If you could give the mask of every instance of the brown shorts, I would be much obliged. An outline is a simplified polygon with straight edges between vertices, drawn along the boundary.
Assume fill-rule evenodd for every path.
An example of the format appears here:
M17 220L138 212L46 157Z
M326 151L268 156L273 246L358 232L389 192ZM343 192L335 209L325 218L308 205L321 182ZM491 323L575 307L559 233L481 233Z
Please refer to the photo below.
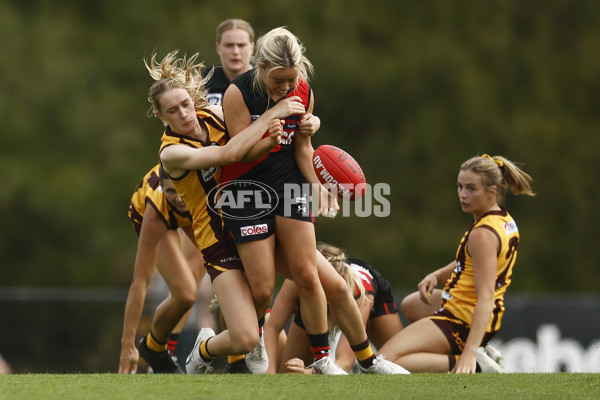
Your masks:
M226 271L231 270L239 270L244 271L243 265L233 242L227 237L223 240L220 240L216 243L202 250L206 268L212 282L217 276Z
M440 328L446 337L450 345L452 354L461 354L464 348L470 329L464 322L455 317L449 312L446 310L442 309L437 311L432 315L428 317L433 322ZM495 334L495 332L486 332L480 346L485 346Z

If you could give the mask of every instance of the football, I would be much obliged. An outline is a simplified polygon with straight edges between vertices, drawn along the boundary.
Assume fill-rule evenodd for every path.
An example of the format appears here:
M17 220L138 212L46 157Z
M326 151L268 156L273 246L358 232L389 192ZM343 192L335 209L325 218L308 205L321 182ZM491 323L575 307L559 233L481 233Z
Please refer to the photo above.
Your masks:
M366 188L366 181L365 176L360 166L354 158L345 151L337 147L330 145L321 145L314 151L313 158L313 166L320 182L330 191L336 190L339 198L347 200L354 200L358 199L364 195Z

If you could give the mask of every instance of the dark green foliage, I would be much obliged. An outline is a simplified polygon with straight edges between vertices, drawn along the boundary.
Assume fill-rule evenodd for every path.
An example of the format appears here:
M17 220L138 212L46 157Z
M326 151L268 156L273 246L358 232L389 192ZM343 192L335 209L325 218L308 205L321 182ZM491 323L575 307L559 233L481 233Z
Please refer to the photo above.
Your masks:
M286 25L301 38L317 71L312 80L322 127L314 139L315 146L326 143L340 146L358 159L370 183L390 183L391 217L319 219L317 238L343 246L350 256L367 260L384 273L396 288L411 289L429 271L450 261L470 218L461 214L454 189L459 163L478 153L500 154L523 163L534 178L535 198L508 197L507 206L519 224L522 240L512 289L534 291L598 291L600 255L597 251L600 195L597 183L600 170L598 100L600 96L600 3L585 1L371 1L244 2L240 1L148 1L143 4L129 0L92 2L52 1L3 1L0 6L0 107L2 119L0 158L8 171L0 196L2 270L0 285L126 286L130 280L137 238L125 214L131 193L141 177L156 163L162 124L148 115L147 90L151 82L141 61L155 51L161 56L176 48L189 54L199 52L208 65L218 61L214 48L216 25L225 18L240 17L251 21L259 35L276 26Z

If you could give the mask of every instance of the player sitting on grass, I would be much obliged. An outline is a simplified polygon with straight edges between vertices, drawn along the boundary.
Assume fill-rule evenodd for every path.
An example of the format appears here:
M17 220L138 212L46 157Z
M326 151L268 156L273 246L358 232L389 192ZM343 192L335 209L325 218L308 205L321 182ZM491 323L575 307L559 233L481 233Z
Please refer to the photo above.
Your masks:
M457 181L459 199L463 212L473 215L473 223L464 235L459 245L455 260L425 277L418 285L420 299L425 303L429 302L435 287L445 281L445 286L441 296L441 307L432 315L419 319L406 327L392 338L380 349L380 353L412 372L433 372L452 371L456 373L472 373L482 370L485 364L490 367L498 364L479 349L487 344L500 328L502 317L504 313L504 295L510 283L520 237L518 228L513 218L500 204L505 189L509 189L515 194L535 195L531 189L532 178L505 157L484 155L471 158L461 165Z
M319 266L319 275L323 282L324 289L328 292L328 276L337 276L343 278L346 292L354 296L353 306L358 306L362 320L362 328L366 330L369 339L376 347L380 347L402 327L389 282L372 267L363 261L347 259L343 251L338 247L323 243L318 245L319 252L329 262ZM311 368L304 368L310 364L310 346L307 340L304 325L301 318L296 285L292 280L285 280L275 300L269 320L265 323L265 339L269 356L269 373L312 373ZM384 374L408 374L405 369L379 356L375 356L369 347L370 357L365 357L355 353L348 340L337 325L334 317L330 312L328 318L330 334L331 351L336 363L346 371L351 371L355 364L357 372ZM280 336L290 316L295 310L295 316L288 332L287 338L281 349ZM332 309L338 318L343 318L346 310Z

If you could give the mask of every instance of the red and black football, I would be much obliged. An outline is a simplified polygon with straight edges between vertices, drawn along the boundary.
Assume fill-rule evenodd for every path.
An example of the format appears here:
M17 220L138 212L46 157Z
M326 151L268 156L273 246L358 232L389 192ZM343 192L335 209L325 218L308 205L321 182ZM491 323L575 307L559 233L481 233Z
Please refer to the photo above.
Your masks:
M336 190L339 198L349 200L356 200L364 195L366 188L366 179L361 167L355 159L345 151L337 147L330 145L321 145L314 151L313 158L313 166L320 182L330 191Z

